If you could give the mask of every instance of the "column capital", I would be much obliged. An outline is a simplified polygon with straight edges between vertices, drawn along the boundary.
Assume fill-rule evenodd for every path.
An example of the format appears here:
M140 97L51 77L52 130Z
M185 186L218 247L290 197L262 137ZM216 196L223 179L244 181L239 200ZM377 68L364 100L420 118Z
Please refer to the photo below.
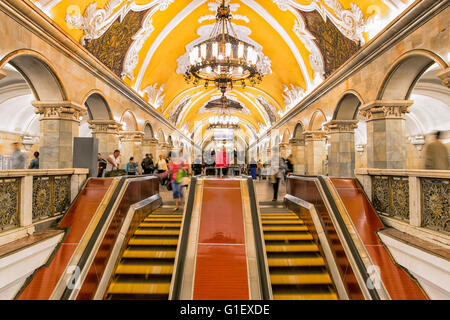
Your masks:
M127 141L130 142L142 142L142 139L144 135L144 133L140 131L120 131L120 140L123 142Z
M295 138L291 138L290 140L289 138L289 144L292 146L304 146L305 141L304 140L304 139Z
M114 120L88 120L87 122L89 123L89 127L92 131L93 134L97 134L101 133L108 134L119 134L120 131L122 127L122 124Z
M447 69L438 72L437 75L442 81L442 84L448 88L450 88L450 68L445 68Z
M327 137L327 132L319 130L315 131L304 131L305 141L322 141L326 139Z
M328 122L327 122L324 126L328 132L329 133L354 133L354 128L355 130L358 126L358 120L332 120Z
M379 120L384 119L405 119L405 114L410 112L408 108L415 102L411 100L377 100L367 104L360 108L361 115L365 117L367 121Z
M0 70L0 80L6 77L7 76L7 72L1 69Z
M143 146L154 146L158 144L158 140L154 138L143 137L142 142Z
M34 101L31 103L35 109L35 113L41 115L40 120L72 120L70 121L80 122L80 119L86 111L86 108L82 106L71 101Z

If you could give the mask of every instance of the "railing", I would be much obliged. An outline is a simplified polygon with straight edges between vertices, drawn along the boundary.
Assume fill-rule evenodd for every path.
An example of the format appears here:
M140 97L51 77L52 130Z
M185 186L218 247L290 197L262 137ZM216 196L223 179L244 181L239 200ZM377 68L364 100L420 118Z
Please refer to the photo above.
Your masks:
M70 204L87 178L88 169L55 169L53 170L10 170L0 171L0 245L21 237L34 231L33 224L63 214ZM16 231L23 231L22 234L14 234Z
M450 235L450 171L432 170L405 170L360 168L355 170L355 174L364 188L375 209L382 216L400 221L412 226L435 231L441 233L446 236Z

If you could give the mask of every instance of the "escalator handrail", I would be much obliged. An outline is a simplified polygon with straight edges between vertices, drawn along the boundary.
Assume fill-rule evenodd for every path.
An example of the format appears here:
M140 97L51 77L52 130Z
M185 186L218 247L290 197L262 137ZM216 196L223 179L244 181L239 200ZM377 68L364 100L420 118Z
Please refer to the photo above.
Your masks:
M294 174L289 177L298 178L310 178L318 180L324 192L333 214L336 219L345 241L355 262L359 272L364 281L364 285L370 296L372 300L382 300L375 288L370 288L366 285L369 279L368 273L365 265L353 240L345 224L337 206L330 192L326 183L322 176L312 176L296 175Z
M92 235L89 239L87 245L78 261L76 266L79 270L83 270L87 262L93 248L98 239L101 232L107 219L110 215L111 211L115 204L124 184L128 177L126 176L121 177L115 190L111 197L113 201L109 201L99 221L94 230ZM74 288L69 288L67 285L60 298L62 300L69 300Z
M261 227L259 221L259 217L255 193L254 185L252 177L242 175L247 179L251 213L252 218L253 230L254 237L257 256L258 268L259 273L260 285L261 296L263 300L269 300L271 297L268 279L267 276L267 271L268 269L266 265L265 254L262 243L263 239L261 232Z
M178 241L179 245L176 264L175 269L174 267L175 273L173 279L173 288L171 294L171 300L179 300L180 298L182 281L184 270L186 256L187 252L188 240L190 228L192 217L192 213L194 205L197 179L194 175L191 179L189 189L189 193L186 205L186 208L182 230Z

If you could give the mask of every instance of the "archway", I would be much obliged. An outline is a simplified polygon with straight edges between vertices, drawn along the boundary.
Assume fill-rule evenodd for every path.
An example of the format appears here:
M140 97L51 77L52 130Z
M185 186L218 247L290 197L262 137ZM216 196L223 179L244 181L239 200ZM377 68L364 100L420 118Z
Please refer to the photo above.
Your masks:
M84 100L84 106L86 107L86 111L82 118L80 123L79 136L82 137L91 137L93 132L91 130L89 121L112 120L113 118L110 108L107 102L102 93L97 90L92 90L94 91L89 92Z
M327 119L325 113L320 109L316 109L318 110L315 110L311 117L308 128L308 131L319 131L323 129L323 125L327 122Z
M335 109L332 120L354 120L357 118L358 112L359 107L364 104L362 97L355 91L352 90L345 92L339 101Z
M152 138L152 139L154 138L154 134L153 129L150 123L148 122L147 121L144 127L144 137L147 138Z

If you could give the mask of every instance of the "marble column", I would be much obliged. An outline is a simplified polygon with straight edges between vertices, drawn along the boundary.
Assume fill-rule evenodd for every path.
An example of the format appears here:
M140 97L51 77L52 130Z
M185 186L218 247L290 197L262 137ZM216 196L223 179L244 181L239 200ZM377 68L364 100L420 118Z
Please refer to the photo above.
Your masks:
M120 149L121 153L120 157L121 163L121 169L125 169L126 165L128 162L131 156L133 156L135 162L141 163L143 157L142 150L142 141L144 133L139 131L120 131Z
M291 150L289 148L289 144L285 142L281 142L279 146L279 153L282 158L287 158L291 152L290 152Z
M101 153L103 158L105 159L117 149L119 149L119 133L122 125L114 120L90 120L87 122L91 125L89 127L92 131L92 136L98 139L98 152Z
M142 141L142 152L143 156L148 153L153 155L153 158L156 159L158 158L157 151L157 146L158 142L156 139L152 138L143 138Z
M305 143L304 139L293 138L288 141L291 147L291 148L294 161L294 173L297 174L304 175L305 173Z
M305 170L307 175L320 175L325 173L324 166L324 162L326 158L326 140L327 136L325 131L304 131L305 139Z
M355 161L355 152L354 131L357 127L358 120L333 120L324 125L328 132L330 146L328 150L328 172L330 176L339 177L354 177Z
M40 162L40 169L47 169L70 168L73 166L73 143L74 137L77 137L79 133L80 119L86 110L86 108L70 101L33 101L32 104L35 109L35 113L40 114L40 127L41 137L39 142Z
M406 168L406 146L407 140L405 134L405 115L409 112L408 107L413 104L413 101L405 100L392 100L390 101L375 101L368 104L360 109L360 113L366 118L367 128L367 162L369 168L390 169L401 169Z

